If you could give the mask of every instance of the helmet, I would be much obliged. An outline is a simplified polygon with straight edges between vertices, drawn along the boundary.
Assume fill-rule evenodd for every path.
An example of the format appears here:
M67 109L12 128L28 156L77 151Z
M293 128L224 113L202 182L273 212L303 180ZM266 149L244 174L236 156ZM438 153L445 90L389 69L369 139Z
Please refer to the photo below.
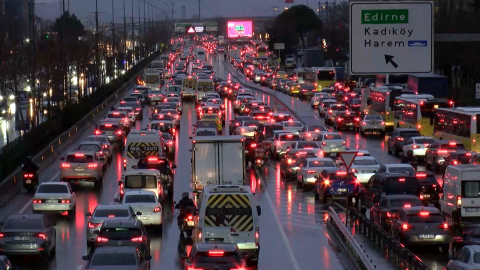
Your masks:
M182 195L182 199L188 199L189 197L189 193L187 192L183 192Z

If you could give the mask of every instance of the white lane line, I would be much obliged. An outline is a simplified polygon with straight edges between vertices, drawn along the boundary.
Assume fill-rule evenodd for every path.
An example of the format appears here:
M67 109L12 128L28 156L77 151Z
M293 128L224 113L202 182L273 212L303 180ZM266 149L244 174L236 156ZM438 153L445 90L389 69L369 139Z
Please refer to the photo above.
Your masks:
M282 223L286 226L288 226L301 227L306 228L318 230L322 229L322 227L319 223L319 226L313 226L301 224L289 222L287 221Z
M76 269L76 270L80 270L84 269L84 266L83 265L79 265Z
M23 213L25 211L28 206L32 204L32 200L30 200L20 209L19 213ZM48 182L50 182L54 180L59 176L60 172L59 170L52 178L47 181Z
M276 213L273 203L270 197L269 192L265 192L266 197L269 205L275 218L276 223L283 239L283 240L293 264L295 270L300 270L299 264L298 263L295 257L292 249L290 245L289 241L283 228L281 224L281 222L277 214ZM266 185L265 187L263 179L261 182L262 186L266 189ZM261 177L258 173L257 175L261 178Z

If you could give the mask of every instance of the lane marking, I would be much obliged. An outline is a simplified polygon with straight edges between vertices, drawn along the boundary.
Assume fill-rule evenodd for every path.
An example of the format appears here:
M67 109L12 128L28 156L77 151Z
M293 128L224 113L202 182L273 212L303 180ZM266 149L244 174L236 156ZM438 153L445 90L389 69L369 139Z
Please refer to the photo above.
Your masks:
M317 226L312 226L306 225L295 223L287 222L283 222L284 225L287 226L301 227L306 228L312 229L319 230L323 229L320 224L319 224L318 228Z
M283 228L281 224L281 222L276 212L272 201L268 192L263 193L266 195L267 201L270 207L275 218L276 223L283 239L283 241L286 247L293 264L295 270L300 270L299 264L298 263L295 257L289 241ZM266 186L264 186L264 183L263 178L258 174L259 178L262 178L261 180L261 184L266 190Z
M33 199L32 199L28 201L19 211L20 214L24 212L25 211L27 207L31 205L33 201ZM60 172L59 170L52 178L47 181L48 182L50 182L54 180L59 176Z
M77 270L81 270L85 267L83 265L79 265L76 269Z

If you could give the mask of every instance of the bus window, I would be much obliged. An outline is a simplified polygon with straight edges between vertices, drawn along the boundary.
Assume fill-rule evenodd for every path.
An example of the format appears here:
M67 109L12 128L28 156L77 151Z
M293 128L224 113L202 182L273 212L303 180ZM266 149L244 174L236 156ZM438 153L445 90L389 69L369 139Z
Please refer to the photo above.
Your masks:
M317 71L318 81L331 81L335 79L335 72L333 71Z

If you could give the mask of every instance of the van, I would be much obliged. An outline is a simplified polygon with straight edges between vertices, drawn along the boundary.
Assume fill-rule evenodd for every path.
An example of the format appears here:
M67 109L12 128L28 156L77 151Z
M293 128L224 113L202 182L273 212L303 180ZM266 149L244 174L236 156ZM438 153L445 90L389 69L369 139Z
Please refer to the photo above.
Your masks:
M127 137L126 144L125 143L126 150L124 154L123 164L124 170L130 169L132 165L137 165L138 159L144 156L159 156L164 155L164 145L162 137L157 130L132 130Z
M194 98L196 94L197 86L197 78L195 77L189 76L187 77L183 77L182 84L181 83L182 89L181 88L182 93L182 98Z
M457 232L464 228L476 223L480 223L480 165L465 164L463 165L448 166L445 171L443 185L443 193L440 198L439 202L442 213L446 218L448 224Z
M164 188L163 186L160 172L158 170L146 169L137 169L124 172L121 179L118 183L119 187L119 197L117 197L120 202L124 194L129 191L138 191L140 190L151 191L158 195L157 196L159 201L163 201L164 197Z
M197 82L196 86L197 96L196 94L197 101L199 101L204 97L206 93L210 92L214 92L214 83L212 79L198 79Z
M258 262L260 246L259 245L259 217L261 214L261 207L257 206L251 190L249 186L239 185L210 185L205 187L200 205L199 218L196 237L197 243L235 243L243 254L249 266L257 266Z
M206 60L206 54L204 49L200 47L196 47L196 59L201 60L203 62L207 61Z

